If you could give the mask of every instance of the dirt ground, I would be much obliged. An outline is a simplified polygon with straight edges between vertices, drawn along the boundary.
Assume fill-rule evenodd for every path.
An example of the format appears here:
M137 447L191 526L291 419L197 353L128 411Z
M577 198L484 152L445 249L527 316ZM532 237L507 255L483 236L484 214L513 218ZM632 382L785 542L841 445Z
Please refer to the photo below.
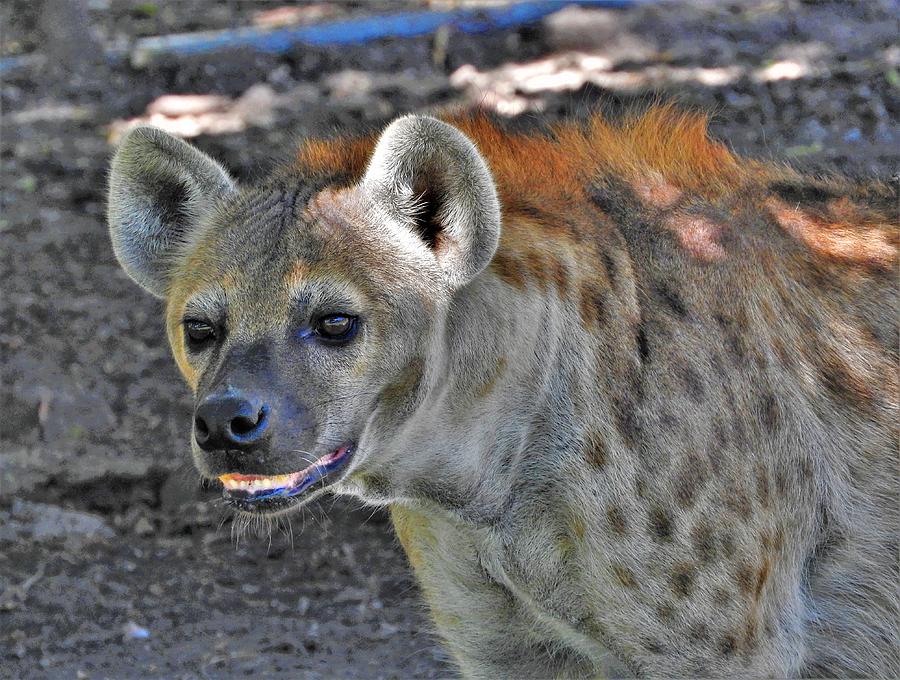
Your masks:
M0 531L0 677L109 678L354 677L377 678L446 677L454 673L431 633L412 578L385 516L333 498L317 504L281 533L233 541L230 518L217 501L217 491L200 489L186 453L191 401L167 352L159 303L140 292L117 267L104 224L104 187L111 142L131 118L143 116L185 132L244 180L260 176L302 136L380 126L399 113L481 102L506 114L579 117L598 107L613 112L659 95L712 112L712 133L743 154L859 173L895 174L900 150L900 10L895 0L856 2L651 2L627 11L568 9L526 28L476 36L443 33L438 37L383 41L347 48L297 48L282 57L236 52L175 60L159 58L138 69L121 57L106 62L82 53L71 63L44 36L37 3L18 0L0 6L2 56L33 55L25 66L5 73L0 94ZM118 0L91 0L89 18L97 45L124 51L138 36L246 25L274 3L196 1L163 4ZM416 3L299 4L309 19L376 13ZM156 99L164 94L215 94L190 115Z

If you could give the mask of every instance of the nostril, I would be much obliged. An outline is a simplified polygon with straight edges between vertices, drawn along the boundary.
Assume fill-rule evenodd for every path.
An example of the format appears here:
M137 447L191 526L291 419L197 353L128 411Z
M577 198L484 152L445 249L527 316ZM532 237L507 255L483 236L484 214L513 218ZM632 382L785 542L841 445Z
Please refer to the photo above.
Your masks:
M195 436L199 442L205 441L210 435L209 428L203 418L198 416L199 417L195 417Z
M254 433L261 435L265 428L267 416L267 410L265 406L260 409L255 418L244 416L238 416L232 419L230 423L230 429L233 434L239 437L245 437Z

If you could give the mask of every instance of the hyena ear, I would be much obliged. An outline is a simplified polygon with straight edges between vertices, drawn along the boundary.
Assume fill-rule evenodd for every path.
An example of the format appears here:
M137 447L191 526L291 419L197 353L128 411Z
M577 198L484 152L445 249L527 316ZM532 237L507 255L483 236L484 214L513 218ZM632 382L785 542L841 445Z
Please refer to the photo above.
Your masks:
M156 296L165 297L169 272L203 215L221 198L234 190L234 182L218 163L192 146L156 128L138 127L128 132L123 139L111 163L107 216L114 252L124 270L137 283Z
M461 287L484 269L492 259L499 241L501 218L500 207L493 179L485 161L471 140L453 126L430 117L408 116L394 121L383 133L376 146L361 185L375 202L414 231L431 249L453 288Z

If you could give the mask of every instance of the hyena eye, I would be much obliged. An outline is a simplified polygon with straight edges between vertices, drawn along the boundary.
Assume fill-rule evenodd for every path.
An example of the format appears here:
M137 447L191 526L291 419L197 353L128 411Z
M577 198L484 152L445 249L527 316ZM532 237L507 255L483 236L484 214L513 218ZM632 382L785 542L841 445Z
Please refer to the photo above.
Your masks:
M333 314L321 318L316 322L315 331L319 337L328 341L337 342L349 341L356 333L358 318L353 316L342 314Z
M215 330L212 325L204 321L192 319L188 319L184 321L185 334L189 345L194 349L202 348L206 344L215 338Z

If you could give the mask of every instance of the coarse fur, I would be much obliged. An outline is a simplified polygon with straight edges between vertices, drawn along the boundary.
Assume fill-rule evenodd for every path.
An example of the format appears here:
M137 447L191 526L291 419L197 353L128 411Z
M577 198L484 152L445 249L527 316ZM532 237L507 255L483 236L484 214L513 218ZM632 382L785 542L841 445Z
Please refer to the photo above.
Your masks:
M209 158L145 129L130 133L113 161L109 224L123 265L141 285L166 299L168 332L176 360L199 401L223 384L257 391L272 403L277 430L269 447L252 455L193 453L201 474L273 474L297 470L342 442L357 443L347 472L329 488L391 509L394 525L428 601L436 627L465 675L472 678L589 677L597 675L733 677L899 677L897 416L898 387L897 184L802 175L787 167L742 159L707 137L705 118L661 105L614 125L602 117L517 131L483 113L401 118L379 135L305 142L295 161L256 186L237 188ZM362 319L359 336L342 348L319 346L298 332L323 310L347 310ZM200 353L187 348L181 321L198 314L223 329L214 346Z

